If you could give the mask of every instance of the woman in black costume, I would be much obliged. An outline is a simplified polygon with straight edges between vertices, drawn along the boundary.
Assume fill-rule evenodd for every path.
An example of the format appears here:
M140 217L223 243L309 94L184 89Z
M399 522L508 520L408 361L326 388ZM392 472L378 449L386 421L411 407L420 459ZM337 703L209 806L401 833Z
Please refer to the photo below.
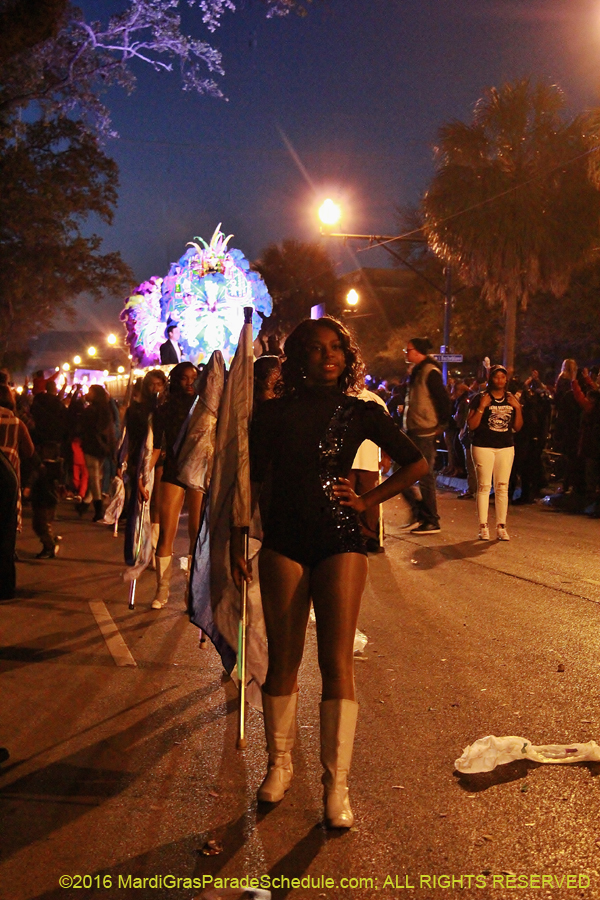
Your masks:
M367 556L360 528L359 513L400 493L426 473L427 465L419 451L379 405L350 396L363 386L363 364L348 331L337 320L326 317L302 322L286 340L281 397L261 404L253 421L251 439L252 481L262 483L270 470L269 508L262 508L264 538L259 560L259 575L269 652L268 674L263 689L263 707L269 759L268 772L258 792L258 800L272 803L281 800L292 779L291 751L294 743L298 684L297 675L302 658L311 600L316 614L319 665L323 684L320 714L325 816L328 827L351 827L354 821L346 781L351 759L358 708L355 698L353 647L359 609L367 575ZM399 469L387 480L359 498L351 488L348 477L357 448L366 438L376 442L398 463ZM244 561L241 530L232 530L232 572L237 585L253 576Z
M200 491L189 488L177 479L177 457L175 446L183 426L196 396L195 385L199 370L190 362L183 362L172 368L169 377L169 392L165 403L158 408L153 421L154 447L150 468L155 466L164 450L165 457L159 496L159 518L160 528L156 550L157 591L152 603L152 609L162 609L168 602L172 569L173 546L183 503L187 499L188 511L188 530L191 555L198 532L204 494ZM141 477L138 482L141 497L147 500L149 493Z

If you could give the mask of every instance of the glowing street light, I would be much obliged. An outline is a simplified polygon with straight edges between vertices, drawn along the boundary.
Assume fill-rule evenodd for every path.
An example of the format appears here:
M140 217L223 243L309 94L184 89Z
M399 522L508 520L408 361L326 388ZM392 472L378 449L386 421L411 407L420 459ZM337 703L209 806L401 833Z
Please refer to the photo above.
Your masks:
M356 306L360 299L358 292L353 288L348 291L346 298L346 303L350 306Z
M339 205L335 203L332 199L328 198L323 203L319 209L319 218L324 225L328 227L333 227L340 221L341 215L341 209Z
M76 355L73 360L74 364L77 365L81 364L81 357L78 355Z
M107 343L111 345L115 345L117 342L117 337L112 333L107 336Z
M90 346L87 351L88 355L92 357L96 355L97 352L96 347L92 346Z
M67 362L65 362L62 367L65 372L68 372L70 369L70 364Z
M123 366L119 366L117 371L118 371L119 374L123 374L125 370Z

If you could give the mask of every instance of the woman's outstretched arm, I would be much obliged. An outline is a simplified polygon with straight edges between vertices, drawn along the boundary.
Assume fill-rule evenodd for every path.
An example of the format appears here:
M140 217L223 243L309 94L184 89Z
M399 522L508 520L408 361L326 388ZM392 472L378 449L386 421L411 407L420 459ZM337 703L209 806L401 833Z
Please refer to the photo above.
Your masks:
M429 470L427 461L423 458L401 468L375 488L358 497L353 490L348 479L341 478L333 488L335 494L341 505L351 507L361 512L392 498L427 474Z

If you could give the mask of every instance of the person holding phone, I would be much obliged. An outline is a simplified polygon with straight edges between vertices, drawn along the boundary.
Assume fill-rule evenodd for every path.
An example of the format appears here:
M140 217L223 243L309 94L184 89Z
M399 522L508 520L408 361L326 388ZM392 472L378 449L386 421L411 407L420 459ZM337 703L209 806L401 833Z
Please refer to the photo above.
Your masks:
M513 394L507 391L508 373L503 365L495 365L490 368L486 390L473 398L467 422L472 434L472 445L471 450L477 477L477 510L479 522L479 538L486 541L490 539L488 520L489 500L493 480L495 494L496 532L498 540L506 541L510 539L506 527L509 481L514 458L514 434L520 430L523 424L522 410L519 402Z

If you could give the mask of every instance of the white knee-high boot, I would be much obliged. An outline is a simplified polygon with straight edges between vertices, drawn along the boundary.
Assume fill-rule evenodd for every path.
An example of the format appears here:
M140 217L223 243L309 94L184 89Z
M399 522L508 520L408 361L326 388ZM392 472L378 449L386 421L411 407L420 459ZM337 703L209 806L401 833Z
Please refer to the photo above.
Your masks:
M271 696L262 691L265 732L269 757L267 774L258 791L257 795L258 801L274 803L281 801L290 785L293 773L291 754L295 740L297 703L298 693L284 696Z
M157 589L152 604L152 609L160 609L167 604L169 597L170 583L172 571L172 556L162 557L156 556L156 563Z
M358 711L358 703L345 699L323 701L320 705L321 760L324 770L322 781L324 788L324 805L326 826L334 828L350 828L354 823L354 816L350 806L347 779L351 763Z

